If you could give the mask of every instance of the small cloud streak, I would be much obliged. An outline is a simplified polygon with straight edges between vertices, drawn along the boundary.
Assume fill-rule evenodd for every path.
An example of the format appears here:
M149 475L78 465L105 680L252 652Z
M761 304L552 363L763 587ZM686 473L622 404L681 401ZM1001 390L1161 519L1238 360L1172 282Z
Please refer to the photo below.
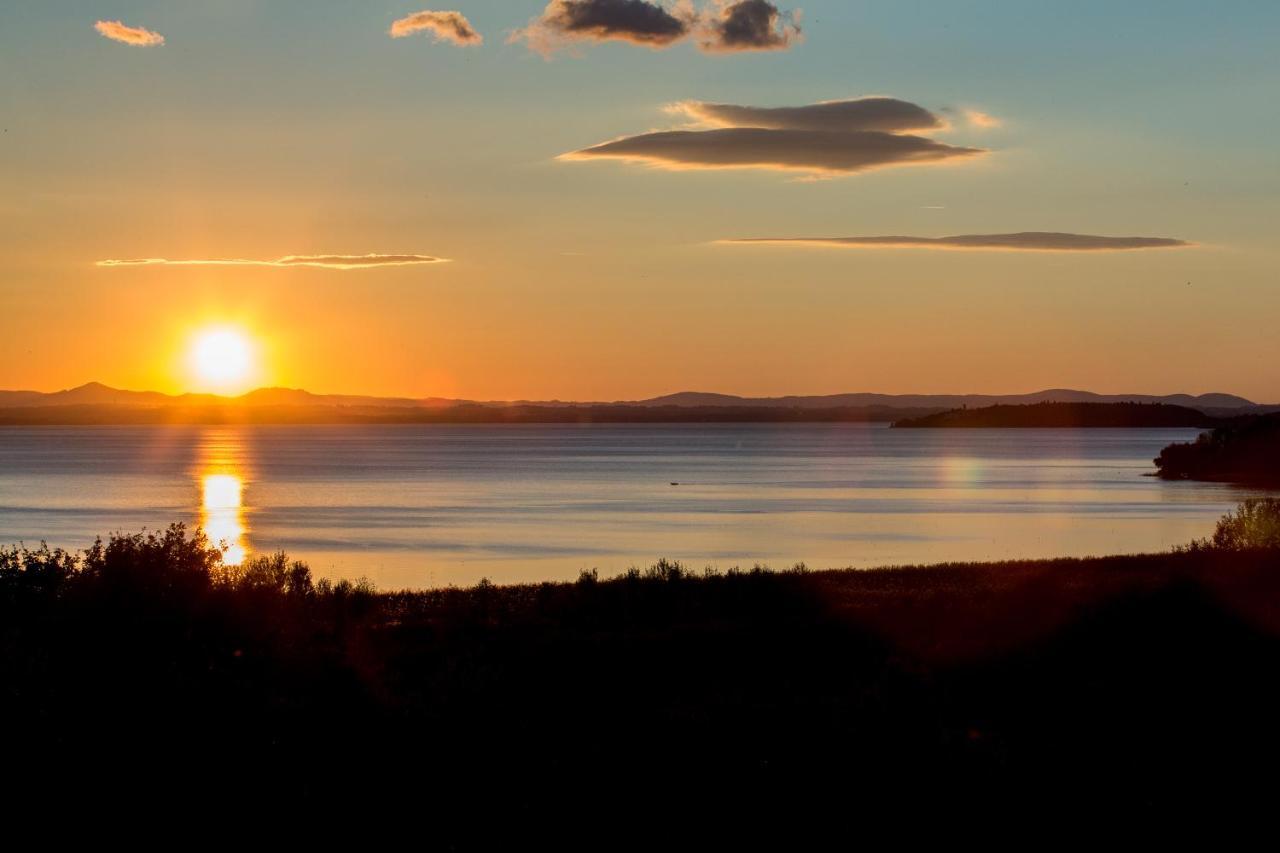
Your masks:
M483 43L483 38L464 15L456 11L442 11L423 10L408 15L393 22L389 30L389 35L393 38L404 38L420 32L432 33L435 42L448 41L459 46L477 46Z
M534 18L526 27L512 33L509 42L524 42L533 50L547 56L580 41L620 41L656 49L666 48L689 35L696 19L691 7L682 3L673 11L660 4L646 0L552 0L538 17Z
M964 112L966 120L970 126L980 129L994 129L1002 127L1004 123L1001 119L984 112L971 109Z
M785 15L772 3L765 0L737 0L737 2L722 2L717 9L708 10L704 17L700 47L706 52L732 52L786 50L802 39L798 11Z
M164 45L166 39L159 33L140 27L131 27L118 20L114 21L99 20L94 25L94 29L104 37L127 45L144 47Z
M874 97L787 108L767 108L685 101L667 109L713 127L705 130L677 130L653 132L617 139L562 155L560 159L575 160L606 158L641 163L668 170L751 168L804 171L812 174L845 175L895 165L929 164L974 157L988 153L983 149L956 146L899 131L942 127L942 121L920 106L892 98Z
M292 267L306 267L336 270L356 270L377 268L445 263L449 259L417 254L365 254L361 255L289 255L273 260L239 259L169 259L163 258L109 259L97 261L95 265L101 267L166 266L240 266L285 268Z
M717 241L726 244L763 244L868 249L875 248L988 251L1094 252L1193 247L1194 243L1178 239L1155 237L1114 237L1055 232L1020 232L1007 234L985 234L936 237L896 236L816 237L788 238L745 238Z

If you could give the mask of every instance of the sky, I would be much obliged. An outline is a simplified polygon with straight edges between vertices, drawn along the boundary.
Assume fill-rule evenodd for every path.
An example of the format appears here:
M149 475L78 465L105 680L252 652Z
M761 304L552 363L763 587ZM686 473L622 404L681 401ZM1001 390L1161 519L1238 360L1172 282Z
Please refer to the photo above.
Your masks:
M383 0L75 2L47 0L0 5L0 313L0 388L55 390L94 380L122 388L208 391L190 369L191 340L210 327L243 329L256 347L252 384L303 387L317 392L503 399L631 400L685 389L756 395L840 393L1010 393L1065 386L1109 393L1229 392L1280 403L1280 108L1280 4L1264 0L1063 3L781 0L761 30L714 0L637 11L638 0ZM1088 248L1045 247L1023 232L1080 234ZM1094 244L1097 237L1157 237L1158 245ZM254 261L234 264L114 263L141 259ZM422 11L459 12L459 18L411 17ZM835 109L786 110L829 101Z

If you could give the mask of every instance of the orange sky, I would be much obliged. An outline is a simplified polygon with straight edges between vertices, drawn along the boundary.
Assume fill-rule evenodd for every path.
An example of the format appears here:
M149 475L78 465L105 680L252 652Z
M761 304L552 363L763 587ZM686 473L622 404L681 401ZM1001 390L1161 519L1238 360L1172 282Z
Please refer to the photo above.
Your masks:
M323 392L492 399L631 399L688 389L764 396L852 391L1008 393L1066 386L1105 392L1230 392L1280 402L1280 256L1273 223L1280 220L1280 119L1269 109L1280 74L1268 39L1280 15L1266 7L1227 17L1181 5L1154 20L1140 10L1088 4L1068 23L1036 8L1014 21L941 10L927 21L895 4L806 3L805 34L741 56L681 42L656 50L614 40L544 57L501 33L527 23L546 3L470 4L462 10L484 39L390 38L394 13L334 7L323 15L290 15L315 5L120 4L121 21L151 32L113 41L72 5L50 3L0 11L0 108L0 307L11 331L0 338L0 387L54 390L95 380L119 387L176 392L206 387L188 366L191 337L210 324L244 327L259 348L254 382ZM717 244L730 238L1002 234L1026 231L1187 239L1195 248L1102 252L937 251ZM858 133L755 161L753 124L777 122L797 140L830 117L759 110L884 95L922 114L875 138L892 152L888 162L848 166ZM278 262L289 255L371 255L442 257L450 262L340 270ZM242 259L277 265L97 266L103 259ZM624 138L631 159L570 154ZM690 102L739 105L737 117L698 127L713 108ZM662 137L689 126L721 136ZM1098 20L1126 37L1097 39ZM901 168L919 149L933 159Z

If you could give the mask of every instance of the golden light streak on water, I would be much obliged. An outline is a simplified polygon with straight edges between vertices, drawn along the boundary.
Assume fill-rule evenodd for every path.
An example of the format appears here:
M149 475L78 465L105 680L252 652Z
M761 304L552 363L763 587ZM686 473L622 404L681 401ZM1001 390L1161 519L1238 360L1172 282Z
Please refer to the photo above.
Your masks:
M242 435L238 430L212 429L200 437L200 462L197 469L197 478L200 489L200 524L210 542L223 549L223 563L229 566L238 566L243 563L249 552L247 515L244 500L247 472L245 468L245 449L242 444Z
M210 541L224 547L223 561L226 565L237 566L243 562L247 554L244 538L247 531L244 524L242 499L243 483L240 477L229 474L207 474L202 477L202 526Z

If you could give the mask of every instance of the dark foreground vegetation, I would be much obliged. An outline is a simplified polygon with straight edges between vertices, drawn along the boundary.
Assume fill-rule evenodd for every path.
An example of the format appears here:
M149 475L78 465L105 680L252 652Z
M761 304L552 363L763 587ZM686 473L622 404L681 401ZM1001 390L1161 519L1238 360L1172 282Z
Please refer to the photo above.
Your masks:
M1214 537L1172 554L847 572L745 570L710 576L667 562L608 581L586 573L577 583L380 593L362 585L314 582L305 566L274 555L230 570L202 538L175 527L159 534L116 536L79 556L43 548L0 552L0 668L5 733L4 801L14 819L43 807L81 817L97 807L119 816L195 811L213 824L259 811L319 831L344 815L373 828L394 818L412 823L421 846L488 846L504 839L575 838L605 850L653 840L667 849L691 846L690 824L722 844L737 835L755 841L835 831L848 842L891 820L899 837L928 828L947 833L1032 815L1048 818L1039 838L1094 820L1272 808L1280 735L1280 501L1253 502L1223 521Z
M1280 486L1280 413L1242 420L1201 435L1195 443L1177 443L1164 448L1154 461L1161 477L1169 479L1193 479L1273 486Z
M1125 402L1113 403L1043 402L1029 405L998 405L972 409L964 408L894 421L893 426L899 428L1171 428L1179 427L1205 428L1229 422L1233 419L1216 417L1196 409L1171 404Z

